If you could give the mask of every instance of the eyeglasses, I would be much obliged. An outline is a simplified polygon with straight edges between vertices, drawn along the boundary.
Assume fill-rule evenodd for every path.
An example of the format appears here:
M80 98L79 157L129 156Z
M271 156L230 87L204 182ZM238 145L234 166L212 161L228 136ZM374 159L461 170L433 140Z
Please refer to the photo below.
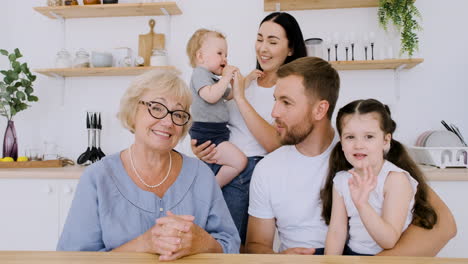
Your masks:
M190 114L182 110L180 110L170 111L164 104L157 102L152 101L148 102L143 101L139 101L139 103L147 106L148 107L148 111L151 116L156 119L161 119L166 118L167 114L171 114L171 119L174 124L178 126L182 126L186 124L187 124L190 119Z

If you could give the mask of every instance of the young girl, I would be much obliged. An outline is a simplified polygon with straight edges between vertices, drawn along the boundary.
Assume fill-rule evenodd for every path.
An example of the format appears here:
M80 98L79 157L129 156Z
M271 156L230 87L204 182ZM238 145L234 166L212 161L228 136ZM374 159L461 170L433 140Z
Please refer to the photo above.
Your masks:
M203 29L198 29L190 39L187 45L187 53L190 59L191 66L194 68L191 79L190 87L194 96L193 102L191 110L193 114L194 123L189 131L191 138L197 140L197 145L202 144L208 140L217 145L218 154L217 164L223 165L222 166L216 176L216 180L221 187L227 184L243 170L247 163L247 158L236 146L228 142L230 132L227 126L229 115L225 100L232 100L232 91L228 86L233 78L234 74L238 73L238 68L227 64L227 44L224 36L219 32ZM219 80L217 76L222 76Z
M430 230L437 223L437 215L427 200L427 186L422 173L409 156L402 144L391 138L397 125L391 118L389 107L373 99L353 101L338 111L336 126L341 140L333 150L330 159L330 169L324 188L321 193L323 205L322 215L329 228L326 240L325 254L366 255L374 255L385 249L392 248L399 239L401 234L407 227L411 223ZM345 248L346 238L349 224L349 240Z

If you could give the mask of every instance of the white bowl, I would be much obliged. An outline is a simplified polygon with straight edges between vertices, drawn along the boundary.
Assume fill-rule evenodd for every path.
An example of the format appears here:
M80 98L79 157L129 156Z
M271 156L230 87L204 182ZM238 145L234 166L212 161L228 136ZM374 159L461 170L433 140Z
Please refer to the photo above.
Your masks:
M107 52L102 52L92 51L92 55L91 62L94 68L95 67L112 67L113 57L111 53Z

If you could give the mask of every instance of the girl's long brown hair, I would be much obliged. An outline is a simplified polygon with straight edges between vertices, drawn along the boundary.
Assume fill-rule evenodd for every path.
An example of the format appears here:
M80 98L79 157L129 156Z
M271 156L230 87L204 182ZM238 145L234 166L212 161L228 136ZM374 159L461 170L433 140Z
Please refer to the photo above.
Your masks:
M427 198L427 194L428 186L422 172L416 164L411 158L403 145L399 142L392 138L389 151L384 158L402 169L408 172L418 183L414 206L412 210L413 215L413 219L412 223L426 229L432 229L437 222L437 215ZM337 116L336 127L340 136L342 132L342 121L345 116L353 114L360 114L375 113L380 116L380 126L385 135L389 134L393 135L396 128L396 123L392 120L389 107L374 99L368 99L366 100L357 100L350 103L340 109ZM329 172L323 189L320 194L323 208L322 215L327 225L330 223L332 205L333 179L337 172L351 169L352 165L345 158L342 148L341 143L338 143L332 151L329 161Z

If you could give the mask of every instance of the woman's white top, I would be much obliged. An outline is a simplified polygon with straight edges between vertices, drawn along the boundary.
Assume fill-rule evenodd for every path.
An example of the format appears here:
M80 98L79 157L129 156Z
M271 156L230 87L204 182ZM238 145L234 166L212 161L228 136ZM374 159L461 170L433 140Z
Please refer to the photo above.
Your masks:
M257 141L248 128L239 110L235 100L231 100L227 102L229 117L228 125L231 132L229 141L238 147L247 157L256 156L263 156L267 154L267 152ZM274 120L271 115L274 104L274 100L273 95L275 86L267 88L259 86L256 80L253 80L249 86L245 91L245 95L248 101L261 117L271 124L272 124Z
M348 181L352 176L349 172L345 171L338 172L333 180L334 184L334 187L343 198L349 219L349 232L350 238L348 244L349 247L355 252L363 254L370 254L374 255L383 250L372 238L367 231L351 198ZM403 229L404 231L412 221L413 216L412 211L414 203L414 195L416 192L418 183L410 174L390 162L385 160L381 170L378 176L376 188L369 194L369 203L379 215L382 215L382 210L384 199L384 186L387 177L391 171L402 172L406 174L413 190L413 198L410 203L408 210L408 214Z

